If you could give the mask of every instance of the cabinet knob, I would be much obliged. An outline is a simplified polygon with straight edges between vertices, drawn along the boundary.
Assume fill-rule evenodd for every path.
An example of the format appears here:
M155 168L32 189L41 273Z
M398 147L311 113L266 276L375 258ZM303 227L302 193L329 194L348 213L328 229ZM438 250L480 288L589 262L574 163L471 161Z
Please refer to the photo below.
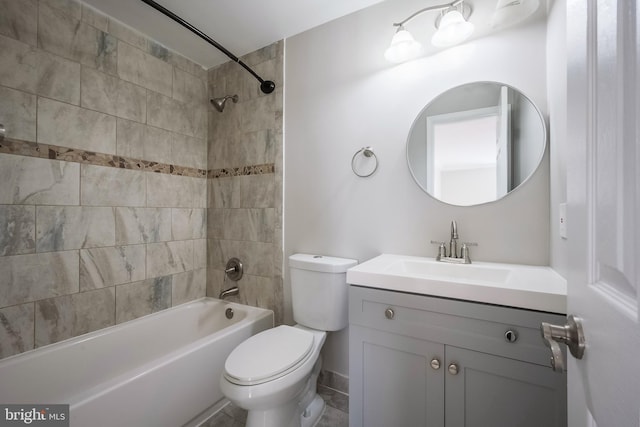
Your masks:
M430 363L430 366L435 370L439 370L440 366L440 362L439 359L435 358L433 358Z
M448 367L448 372L453 375L457 375L459 371L458 365L454 363L451 363Z
M506 341L512 343L516 342L518 338L517 332L513 330L507 330L504 335Z
M395 314L394 310L391 308L387 308L384 313L386 318L389 319L393 319L395 315Z

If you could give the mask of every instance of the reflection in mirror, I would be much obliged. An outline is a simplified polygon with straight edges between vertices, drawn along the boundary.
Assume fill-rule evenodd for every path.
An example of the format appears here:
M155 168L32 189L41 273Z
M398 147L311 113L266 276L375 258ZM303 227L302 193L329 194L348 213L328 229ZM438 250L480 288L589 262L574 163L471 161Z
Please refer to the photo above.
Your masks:
M434 198L450 204L465 206L480 204L500 199L524 182L536 170L544 152L546 140L546 131L544 120L535 105L519 91L506 85L492 82L479 82L456 87L439 96L426 107L416 119L410 132L407 144L407 158L412 175L418 184Z

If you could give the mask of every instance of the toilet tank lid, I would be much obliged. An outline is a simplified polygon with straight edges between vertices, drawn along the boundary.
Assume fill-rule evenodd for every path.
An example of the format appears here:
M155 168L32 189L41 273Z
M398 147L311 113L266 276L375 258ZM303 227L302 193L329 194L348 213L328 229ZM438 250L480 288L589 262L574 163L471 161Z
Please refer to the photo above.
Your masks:
M289 257L289 267L313 271L333 273L344 273L349 268L358 264L357 260L320 255L308 254L294 254Z

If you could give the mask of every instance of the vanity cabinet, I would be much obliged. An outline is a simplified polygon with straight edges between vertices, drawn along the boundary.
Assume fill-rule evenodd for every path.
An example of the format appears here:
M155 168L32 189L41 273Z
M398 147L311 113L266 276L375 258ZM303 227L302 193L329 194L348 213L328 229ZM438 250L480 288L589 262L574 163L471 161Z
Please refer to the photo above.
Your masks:
M350 321L350 423L350 427L420 427L557 427L566 426L566 374L554 372L549 365L550 351L543 344L539 331L540 321L564 324L566 318L561 315L362 287L351 285L349 299Z

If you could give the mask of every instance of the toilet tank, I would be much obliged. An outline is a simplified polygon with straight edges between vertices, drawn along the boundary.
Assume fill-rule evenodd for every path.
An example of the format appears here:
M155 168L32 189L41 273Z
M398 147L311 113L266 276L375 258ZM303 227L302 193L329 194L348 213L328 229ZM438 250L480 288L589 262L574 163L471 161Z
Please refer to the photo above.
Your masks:
M335 331L345 328L348 322L348 286L346 282L346 273L347 269L357 264L356 260L319 255L305 254L294 254L289 257L289 263L293 313L294 321L301 325L318 330Z

